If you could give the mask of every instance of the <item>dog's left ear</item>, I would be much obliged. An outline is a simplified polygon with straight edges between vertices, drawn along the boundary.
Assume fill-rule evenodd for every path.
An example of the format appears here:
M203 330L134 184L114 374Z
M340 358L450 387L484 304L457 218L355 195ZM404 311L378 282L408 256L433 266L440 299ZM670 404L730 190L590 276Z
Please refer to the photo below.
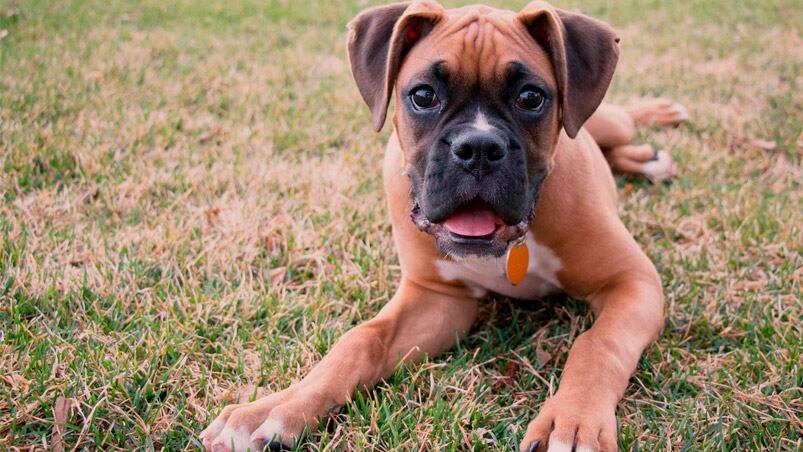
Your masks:
M400 3L366 9L349 23L348 52L353 75L362 97L371 110L373 126L377 132L381 130L385 121L394 84L404 58L413 46L427 35L446 13L441 6L433 2L425 1L408 3Z
M526 27L530 34L550 55L557 78L561 109L563 127L571 138L575 137L584 123L594 112L601 102L608 88L615 70L619 52L618 44L619 39L611 27L602 22L584 15L565 11L555 8L543 1L535 1L526 6L517 16L519 21Z

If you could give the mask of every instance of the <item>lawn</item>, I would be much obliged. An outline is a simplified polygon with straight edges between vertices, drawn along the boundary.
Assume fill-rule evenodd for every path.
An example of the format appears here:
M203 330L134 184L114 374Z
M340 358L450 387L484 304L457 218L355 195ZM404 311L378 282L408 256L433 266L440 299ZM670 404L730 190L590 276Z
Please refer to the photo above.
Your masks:
M388 132L375 136L345 60L345 23L370 1L221 0L0 0L0 450L198 450L197 435L228 401L286 387L305 374L346 330L374 315L392 295L399 273L381 188L380 162ZM645 354L618 411L620 447L627 450L800 450L803 446L803 370L801 366L803 251L803 9L797 0L696 0L683 2L571 0L560 5L579 9L612 23L622 36L622 58L607 100L625 103L641 97L666 96L685 103L693 120L675 130L645 130L640 139L673 153L682 171L671 184L655 186L638 179L619 177L622 218L660 270L666 293L667 324L663 335ZM498 298L488 300L473 333L452 352L403 369L370 392L360 394L318 432L308 435L300 450L511 450L557 383L572 339L592 323L584 303L560 297L529 304ZM525 1L488 1L519 10Z

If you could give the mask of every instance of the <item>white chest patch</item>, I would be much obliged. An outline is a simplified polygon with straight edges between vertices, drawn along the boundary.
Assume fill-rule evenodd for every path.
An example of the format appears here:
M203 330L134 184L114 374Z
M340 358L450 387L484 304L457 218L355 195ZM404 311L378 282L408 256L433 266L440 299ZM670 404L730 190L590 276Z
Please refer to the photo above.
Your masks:
M528 234L526 240L529 251L529 265L524 281L514 287L507 279L505 271L506 263L506 257L485 259L472 258L459 261L451 260L440 260L435 263L442 278L448 281L460 281L473 289L475 296L480 297L486 295L488 291L514 298L523 299L536 299L562 290L556 274L562 267L560 260L550 249L539 244Z

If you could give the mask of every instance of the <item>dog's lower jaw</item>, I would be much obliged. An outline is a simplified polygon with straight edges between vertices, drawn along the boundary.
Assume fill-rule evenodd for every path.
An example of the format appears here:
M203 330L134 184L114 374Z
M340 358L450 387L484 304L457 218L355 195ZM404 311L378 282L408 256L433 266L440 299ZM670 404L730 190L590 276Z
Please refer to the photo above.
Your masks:
M534 217L534 205L524 220L512 226L508 225L499 228L491 236L486 239L471 240L467 243L454 240L455 236L441 224L431 222L426 217L417 199L413 196L413 206L411 210L411 220L419 230L434 237L439 251L445 255L458 260L472 257L481 258L498 258L506 253L511 243L523 237L526 233Z

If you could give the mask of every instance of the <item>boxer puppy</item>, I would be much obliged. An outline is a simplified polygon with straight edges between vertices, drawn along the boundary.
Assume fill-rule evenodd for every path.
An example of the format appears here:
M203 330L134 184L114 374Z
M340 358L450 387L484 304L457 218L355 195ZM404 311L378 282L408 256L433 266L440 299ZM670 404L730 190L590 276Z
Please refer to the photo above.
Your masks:
M560 10L538 0L517 13L477 5L448 11L433 2L420 1L370 8L349 23L348 53L357 87L371 111L374 130L382 129L391 98L395 95L394 132L388 144L384 164L384 184L402 276L397 293L375 318L349 331L305 378L286 389L250 403L228 405L200 436L207 450L261 450L265 445L275 448L292 446L306 427L315 428L326 415L350 400L355 389L369 387L391 373L401 361L415 362L448 349L471 328L477 316L478 300L490 292L530 300L560 291L589 302L596 318L595 324L576 339L568 355L559 389L543 406L520 441L522 451L617 450L616 407L644 349L658 336L664 323L662 285L658 273L617 216L617 194L611 171L600 147L615 151L610 163L638 173L662 172L651 148L630 145L636 124L649 121L672 125L683 118L683 111L671 102L657 102L631 110L600 104L615 71L619 40L608 25L585 16Z

